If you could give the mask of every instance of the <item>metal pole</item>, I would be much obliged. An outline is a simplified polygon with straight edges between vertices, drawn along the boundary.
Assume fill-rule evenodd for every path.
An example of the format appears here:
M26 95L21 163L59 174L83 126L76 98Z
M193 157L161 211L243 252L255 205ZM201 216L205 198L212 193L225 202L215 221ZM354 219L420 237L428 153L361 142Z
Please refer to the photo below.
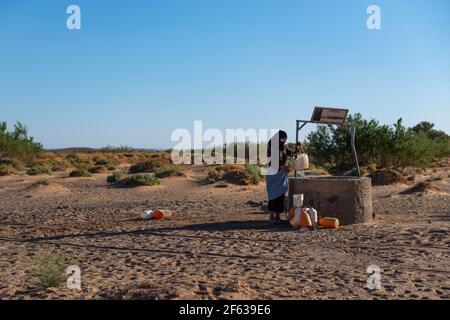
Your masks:
M296 120L296 143L300 142L299 141L299 120ZM294 174L294 176L297 177L297 172L295 169Z
M351 136L351 144L352 152L355 162L358 174L358 176L362 176L361 175L358 158L356 149L355 145L356 127L355 125L348 125L348 128L350 132Z

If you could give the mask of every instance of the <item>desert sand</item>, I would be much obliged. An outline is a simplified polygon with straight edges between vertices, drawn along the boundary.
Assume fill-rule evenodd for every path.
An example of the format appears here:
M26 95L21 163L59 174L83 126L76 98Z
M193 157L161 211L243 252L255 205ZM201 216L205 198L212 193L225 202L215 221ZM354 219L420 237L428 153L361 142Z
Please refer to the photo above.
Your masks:
M373 186L373 204L376 217L374 223L346 226L335 230L295 231L286 223L276 225L269 223L267 214L257 205L266 200L265 185L244 186L203 183L201 167L187 177L173 177L162 179L159 186L131 188L113 188L106 183L106 174L97 174L89 178L68 178L64 172L48 177L14 176L0 177L0 299L393 299L450 299L450 180L448 176L433 182L440 190L400 194L412 185ZM61 288L42 289L31 281L28 270L32 259L53 251L69 254L81 269L82 290L77 291ZM172 210L174 216L171 220L145 221L138 217L143 210L156 208ZM373 263L381 268L381 290L366 289L367 267ZM56 209L60 203L69 205L67 209ZM46 183L36 182L46 178Z

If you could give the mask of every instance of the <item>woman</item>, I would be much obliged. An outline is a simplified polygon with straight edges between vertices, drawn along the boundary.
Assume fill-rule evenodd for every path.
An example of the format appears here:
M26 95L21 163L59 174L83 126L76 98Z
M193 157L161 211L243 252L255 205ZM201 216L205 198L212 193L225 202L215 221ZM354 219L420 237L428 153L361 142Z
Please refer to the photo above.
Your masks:
M284 210L285 194L288 190L288 174L290 170L286 165L287 157L292 157L301 152L301 144L297 142L295 152L288 149L285 145L287 138L287 133L281 130L268 142L268 148L267 155L269 159L269 167L273 162L275 167L277 165L271 160L274 160L271 149L273 144L278 144L278 155L274 154L275 157L278 156L278 168L272 168L276 170L270 173L266 177L266 187L268 195L268 207L270 211L270 221L280 221L280 215Z

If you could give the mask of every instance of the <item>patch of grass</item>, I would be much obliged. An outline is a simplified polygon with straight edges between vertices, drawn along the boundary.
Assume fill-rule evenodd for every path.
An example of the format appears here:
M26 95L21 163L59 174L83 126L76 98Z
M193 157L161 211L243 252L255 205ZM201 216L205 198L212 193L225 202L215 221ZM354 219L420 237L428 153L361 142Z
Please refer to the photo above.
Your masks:
M121 187L130 188L134 187L143 186L148 186L159 185L160 183L158 179L158 178L148 175L135 175L128 178L123 179L117 182L116 186Z
M110 183L116 183L124 179L125 177L125 175L124 174L119 172L120 173L114 173L114 174L107 177L107 182Z
M74 170L68 175L71 177L90 177L92 176L90 172L85 168L79 168Z
M49 168L37 165L35 165L31 167L27 172L28 175L52 175L53 171Z
M37 283L39 285L45 288L58 287L66 280L66 276L65 272L66 268L70 265L70 259L67 257L58 253L53 252L44 256L34 259L32 265L31 271L31 275Z

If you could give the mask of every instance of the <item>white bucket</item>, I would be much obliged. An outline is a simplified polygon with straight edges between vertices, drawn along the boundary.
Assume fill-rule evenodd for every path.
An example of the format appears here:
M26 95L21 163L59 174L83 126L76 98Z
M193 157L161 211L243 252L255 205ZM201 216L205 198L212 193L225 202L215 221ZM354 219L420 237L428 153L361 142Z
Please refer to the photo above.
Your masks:
M293 206L297 208L299 208L303 206L304 196L303 194L294 194L293 197Z

